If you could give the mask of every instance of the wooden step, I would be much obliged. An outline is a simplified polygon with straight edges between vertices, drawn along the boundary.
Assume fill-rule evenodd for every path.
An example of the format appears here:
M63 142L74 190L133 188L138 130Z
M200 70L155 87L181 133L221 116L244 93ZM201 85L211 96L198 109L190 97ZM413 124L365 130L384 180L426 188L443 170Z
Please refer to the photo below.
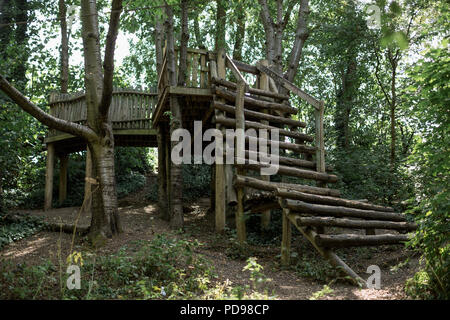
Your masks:
M279 188L276 192L277 195L282 198L289 199L300 200L309 203L322 204L336 206L340 206L359 209L366 210L370 210L386 212L394 212L394 209L390 207L386 207L358 201L331 197L327 196L313 195L306 193L295 191Z
M313 194L320 195L324 195L338 197L340 196L340 191L336 189L325 188L296 184L277 182L273 182L260 180L255 178L241 175L235 175L233 182L234 186L250 187L251 188L268 191L275 191L279 188L283 188Z
M288 166L292 167L296 167L315 170L317 165L315 162L307 160L287 157L282 156L278 156L279 164ZM270 155L252 151L246 150L245 155L247 159L254 159L260 162L262 158L266 158ZM326 172L333 172L333 167L329 165L326 165ZM230 148L226 151L235 153L234 148Z
M403 221L405 221L405 217L400 214L392 212L386 212L370 210L365 210L345 207L339 206L321 205L317 204L312 204L297 200L284 199L280 199L280 205L284 208L286 208L293 212L298 213L316 215L323 216L344 217L348 217L361 218L371 220Z
M278 173L276 174L283 175L292 176L304 179L309 179L318 181L322 181L332 183L337 182L338 180L337 176L332 174L322 173L310 170L307 170L296 168L280 165L278 165ZM245 160L245 164L239 164L236 159L236 165L249 170L258 171L262 168L271 166L267 164L257 163L251 163L247 160ZM242 159L239 160L243 163Z
M370 246L389 245L396 244L400 244L403 242L409 241L410 237L407 235L396 235L392 234L374 235L362 235L348 234L332 235L318 234L315 236L315 240L318 245L325 248L340 248L347 247Z
M247 109L244 109L244 113L245 117L254 118L268 121L274 123L288 125L292 127L302 127L302 128L306 127L306 123L301 121L295 120L288 118L277 116L272 115ZM236 111L235 107L224 103L219 102L215 100L214 103L214 107L219 110L226 112L230 114L235 115Z
M262 138L252 136L248 135L245 135L245 141L248 142L256 142L259 146L261 143L266 145L269 149L271 145L272 145L276 143L278 144L278 148L281 149L291 150L296 152L299 153L303 153L310 154L312 155L316 153L316 149L315 147L299 144L279 141L269 140Z
M269 102L255 99L248 96L244 96L244 105L256 107L260 109L275 110L291 114L298 114L298 109L294 107L291 107L287 105L273 102ZM232 91L220 88L216 86L213 90L217 95L226 100L234 103L236 100L236 93Z
M314 141L314 137L305 134L297 131L291 131L268 125L257 122L245 120L245 128L261 129L272 130L278 130L280 136L290 137L293 138L304 141L312 142ZM236 128L236 119L230 118L223 116L216 116L214 121L217 123L222 124L228 127L232 128Z
M289 96L273 92L260 89L253 88L249 88L248 92L255 95L267 97L282 100L289 100ZM211 80L213 83L224 86L230 89L235 90L237 89L237 84L233 82L222 79L219 79L215 77L212 77Z
M413 223L405 222L394 222L390 221L370 220L360 220L344 218L326 217L318 217L310 216L306 217L297 215L294 219L295 219L297 224L302 226L321 227L335 227L357 229L364 229L368 228L375 229L382 229L405 230L412 231L417 229L417 225Z

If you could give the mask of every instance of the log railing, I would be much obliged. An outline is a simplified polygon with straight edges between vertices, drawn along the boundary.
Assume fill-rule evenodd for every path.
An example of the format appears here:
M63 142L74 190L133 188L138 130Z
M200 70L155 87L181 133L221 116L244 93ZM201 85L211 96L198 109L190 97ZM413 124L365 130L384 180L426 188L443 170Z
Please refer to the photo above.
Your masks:
M187 48L187 59L186 82L186 87L195 88L209 88L209 69L207 65L208 55L208 50L197 49ZM169 84L167 65L167 59L166 50L164 50L163 62L162 67L162 71L159 76L158 83L158 90L159 94L162 94L164 90ZM175 50L175 55L177 60L176 67L176 76L178 79L179 55L179 50L177 47Z
M307 102L312 105L315 109L315 129L316 165L316 170L319 172L326 172L325 159L324 136L323 120L324 116L324 101L317 99L299 88L279 74L274 71L268 67L260 63L255 66L259 71L268 75L275 82L282 86L282 87L295 94L301 99Z
M109 116L112 122L113 129L152 129L151 119L157 100L157 94L155 89L145 92L132 89L114 89L111 104L109 111ZM87 120L86 98L83 92L72 94L51 93L49 101L50 109L50 114L59 118L73 122L84 124ZM48 134L48 138L62 134L61 132L51 129Z

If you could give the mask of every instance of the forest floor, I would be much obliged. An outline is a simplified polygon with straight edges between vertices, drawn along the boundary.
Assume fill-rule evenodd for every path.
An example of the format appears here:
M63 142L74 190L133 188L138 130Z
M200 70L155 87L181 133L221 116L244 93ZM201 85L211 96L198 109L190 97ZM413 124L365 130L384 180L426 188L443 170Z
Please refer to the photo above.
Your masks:
M405 281L413 276L419 266L419 258L402 246L384 246L376 248L354 249L343 252L346 261L362 278L367 278L371 275L366 273L367 267L374 264L381 268L381 289L360 289L343 281L330 281L325 275L328 265L315 255L313 248L301 235L294 233L292 251L298 254L298 262L289 268L282 268L279 264L280 242L263 245L249 245L246 249L244 255L255 257L264 268L263 273L271 280L265 288L278 299L309 299L315 295L319 299L408 299L404 289ZM100 255L107 255L117 252L119 248L138 240L151 240L157 233L187 239L196 239L203 244L198 251L212 263L218 276L216 282L221 283L230 283L234 286L250 285L249 271L243 272L247 257L242 257L242 252L233 247L232 235L222 236L214 233L214 220L209 211L209 198L203 198L185 206L185 233L176 233L171 231L168 223L158 217L158 210L155 203L149 203L145 198L146 191L144 190L119 201L119 210L124 232L110 240L96 252ZM0 260L6 259L16 263L39 264L44 257L56 262L60 243L63 256L67 256L71 250L72 235L64 233L42 231L34 235L6 246L0 253ZM80 208L60 208L45 212L38 210L25 210L24 212L43 217L46 222L74 224ZM85 214L80 217L78 225L87 227L90 222L90 216ZM331 290L319 292L328 284ZM310 273L305 277L305 271ZM80 246L76 241L76 247Z

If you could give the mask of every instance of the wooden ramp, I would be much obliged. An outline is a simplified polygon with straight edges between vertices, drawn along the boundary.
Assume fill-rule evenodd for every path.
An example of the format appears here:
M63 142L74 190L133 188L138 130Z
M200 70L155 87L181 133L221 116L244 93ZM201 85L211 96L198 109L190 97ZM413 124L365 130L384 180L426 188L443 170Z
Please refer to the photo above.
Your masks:
M291 225L295 226L330 263L340 268L349 276L364 286L364 281L331 250L336 248L398 244L409 240L407 232L416 229L415 225L407 222L402 214L396 213L392 208L375 205L364 201L341 199L339 190L327 186L338 181L337 176L332 173L332 168L325 165L325 154L323 140L323 113L324 103L307 94L270 69L264 60L254 66L249 66L231 59L223 52L218 54L217 61L210 61L213 102L215 112L213 120L223 133L228 129L245 130L245 135L240 142L235 138L232 148L224 142L224 156L231 152L235 162L232 166L232 184L235 189L235 196L227 189L226 197L229 204L236 203L236 219L238 239L243 243L246 239L244 213L248 210L261 213L263 226L270 221L270 209L281 208L283 213L282 264L289 264L291 237ZM298 110L289 104L290 93L314 106L315 110L315 136L309 135L301 131L308 125L294 118ZM278 156L277 176L281 176L281 181L277 182L270 181L271 175L261 175L261 169L270 167L268 159ZM365 234L346 233L332 234L326 232L337 228L347 230L363 229ZM245 72L257 76L252 89L246 81ZM260 143L268 144L268 154L254 147ZM268 130L278 129L278 137L272 137ZM222 183L226 185L230 184L226 172ZM230 80L226 79L226 67L230 70ZM316 182L313 187L308 181ZM293 178L296 182L289 182Z

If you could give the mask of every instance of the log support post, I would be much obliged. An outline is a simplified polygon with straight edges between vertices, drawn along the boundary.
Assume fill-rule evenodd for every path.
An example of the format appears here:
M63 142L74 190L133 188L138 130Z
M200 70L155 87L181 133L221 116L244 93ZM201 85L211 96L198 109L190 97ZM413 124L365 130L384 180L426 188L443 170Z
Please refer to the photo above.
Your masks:
M291 239L292 235L291 230L291 223L288 216L289 211L285 209L283 209L282 214L282 233L281 254L281 264L284 266L288 266L290 263L290 255Z
M171 167L170 156L171 150L170 146L171 146L170 136L168 132L169 130L168 128L164 133L164 141L165 141L164 145L165 161L166 183L166 188L167 210L167 220L170 220L171 204L171 190L170 186L171 180Z
M161 125L159 125L157 130L158 158L158 202L159 216L165 220L169 220L168 202L167 193L167 178L166 155L166 144L164 127Z
M85 181L84 202L84 211L86 212L90 212L92 207L92 188L93 170L92 157L91 152L88 146L87 147L86 156L85 177Z
M315 124L316 132L315 136L316 152L316 171L322 173L326 172L325 160L324 137L324 129L323 125L324 111L324 102L320 100L319 108L316 108L315 113ZM325 227L317 227L316 229L317 233L321 234L325 233ZM317 181L317 187L326 187L326 183L322 181Z
M325 160L324 137L324 129L323 125L324 111L324 103L322 100L320 103L320 107L315 110L315 123L316 131L315 135L316 155L316 168L317 172L325 173Z
M261 226L263 230L265 230L269 227L271 218L271 210L267 210L261 213ZM269 78L266 74L262 72L259 77L259 82L258 80L259 88L260 89L265 91L269 91ZM261 132L265 132L260 138L266 139L267 140L271 140L271 139L265 130ZM265 176L261 176L261 180L265 181L270 182L270 176L268 175L263 175ZM268 63L269 64L267 60L261 60L260 63L264 66L268 66ZM261 123L269 126L269 122L265 120L262 120ZM271 154L270 146L267 146L267 150L266 150L268 154ZM267 110L263 110L264 114L269 112Z
M63 154L59 156L60 165L59 180L59 204L61 204L66 200L67 196L67 189L68 169L68 165L69 155L67 154Z
M225 229L226 219L226 183L225 164L217 164L217 160L216 158L215 173L215 229L217 233L223 233ZM225 67L225 50L219 50L217 54L217 76L222 79L225 79L226 74ZM224 128L220 125L216 123L216 128L224 132ZM215 116L222 115L217 109L215 112ZM212 68L214 68L214 64L212 64Z
M44 211L52 209L53 193L54 168L55 158L55 146L51 143L47 145L46 173L45 178L45 192Z
M244 136L245 128L244 105L244 101L245 91L246 86L244 82L239 82L238 84L236 102L236 128L235 151L235 158L237 159L240 152L245 152L245 140ZM244 189L241 185L236 188L237 198L236 223L238 241L242 244L246 241L246 229L244 213ZM237 175L245 175L245 171L242 167L238 166L237 169Z

